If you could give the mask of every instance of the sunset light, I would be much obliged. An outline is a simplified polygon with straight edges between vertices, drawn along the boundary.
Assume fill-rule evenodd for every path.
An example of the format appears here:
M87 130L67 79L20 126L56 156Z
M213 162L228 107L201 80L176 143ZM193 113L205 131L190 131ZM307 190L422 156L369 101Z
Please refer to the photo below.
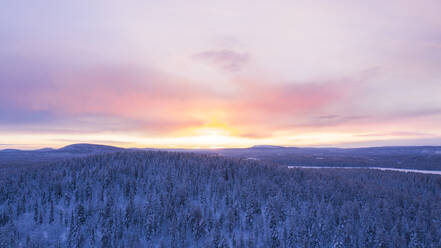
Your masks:
M0 247L133 248L270 248L441 247L441 0L95 0L0 0Z
M301 1L253 1L197 1L125 2L113 1L33 2L6 1L0 11L0 148L25 148L60 147L70 143L89 142L127 147L185 147L189 148L242 147L265 144L291 146L340 146L345 147L418 144L436 145L441 143L441 52L439 2L427 0L423 3L412 1L365 2L343 1L337 3Z

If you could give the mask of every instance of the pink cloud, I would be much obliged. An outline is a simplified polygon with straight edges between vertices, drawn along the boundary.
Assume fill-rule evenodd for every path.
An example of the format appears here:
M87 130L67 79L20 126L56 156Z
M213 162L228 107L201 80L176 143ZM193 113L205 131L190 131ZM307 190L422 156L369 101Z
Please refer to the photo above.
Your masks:
M332 82L289 84L273 84L249 80L235 80L237 90L232 94L225 95L215 92L208 87L191 87L192 83L180 78L175 78L147 68L141 68L126 66L98 66L69 69L62 67L43 69L40 74L45 76L15 77L18 72L9 72L4 75L10 75L13 79L7 84L9 100L2 100L16 105L15 109L22 109L22 113L29 111L50 113L51 118L58 118L67 120L84 118L92 115L95 123L88 117L88 125L98 127L100 122L115 123L117 128L144 130L163 133L171 132L193 126L201 125L208 120L203 117L195 117L193 112L198 111L208 115L216 110L222 110L227 113L220 121L233 126L259 127L273 128L296 115L300 119L305 113L318 111L343 100L349 89L350 82ZM24 88L29 77L33 79L33 83ZM268 124L267 119L271 119L273 124ZM123 125L117 124L119 119ZM259 128L262 133L268 133Z
M377 69L366 70L351 77L310 82L274 82L270 80L243 78L233 78L231 82L235 90L227 94L211 89L209 85L196 84L185 78L176 77L145 67L119 65L109 66L81 66L74 69L65 66L39 65L35 68L29 63L20 63L19 67L11 66L0 75L5 91L0 92L2 106L8 106L15 111L4 112L10 120L16 120L17 116L26 121L27 125L22 127L28 130L51 132L98 132L103 130L112 131L134 131L147 135L172 135L191 128L203 126L214 120L220 124L235 130L234 135L252 138L270 137L277 131L289 130L293 133L315 130L324 131L360 131L368 132L381 126L385 127L384 133L392 133L387 129L406 118L408 124L415 123L419 126L423 121L439 114L439 110L433 109L402 112L360 111L357 105L367 95L362 86L381 72ZM9 130L20 129L20 124L13 128L8 126ZM396 132L412 129L404 127ZM42 125L30 126L37 121Z

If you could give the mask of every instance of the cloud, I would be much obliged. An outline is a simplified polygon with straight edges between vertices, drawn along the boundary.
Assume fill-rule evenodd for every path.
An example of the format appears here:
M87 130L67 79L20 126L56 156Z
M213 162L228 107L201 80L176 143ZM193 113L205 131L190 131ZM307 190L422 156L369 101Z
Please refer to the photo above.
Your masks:
M385 146L441 146L441 136L436 136L438 137L433 136L432 138L421 137L411 138L401 138L397 139L393 138L389 138L386 140L383 138L378 139L361 141L353 142L335 142L331 144L322 144L328 146L330 145L342 147L362 147Z
M332 115L327 115L319 116L318 119L320 120L324 119L327 120L331 119L335 119L339 117L339 116L334 114Z
M389 136L395 137L399 136L400 137L433 137L434 135L429 133L419 132L406 132L402 131L404 132L396 132L380 133L376 133L360 134L356 136L363 137L391 137Z
M335 79L323 81L305 82L290 82L286 83L262 81L263 80L238 80L237 84L239 89L238 97L228 101L228 109L231 109L230 117L233 126L240 126L243 131L243 135L251 137L264 135L268 136L281 130L304 128L308 124L319 125L320 121L315 116L324 116L328 117L320 122L334 122L343 120L337 114L333 115L328 114L337 111L344 111L348 104L359 94L357 84L361 82L359 78L353 79L348 77L343 79Z
M205 89L192 89L178 80L172 79L148 68L131 67L122 65L115 66L97 65L72 68L64 66L35 63L33 68L31 61L25 60L10 64L6 68L0 69L0 80L2 88L0 92L0 125L10 130L22 128L28 130L50 130L92 132L99 130L137 130L153 134L173 131L177 128L200 123L186 115L182 110L188 107L189 99L197 99L201 101Z
M437 118L441 117L441 111L438 109L434 109L424 109L409 111L400 110L390 111L379 111L361 114L348 111L345 112L340 110L343 114L337 114L303 118L300 123L297 123L296 127L302 128L333 129L340 128L353 129L363 130L364 132L373 130L373 136L378 136L382 135L386 136L397 135L395 136L418 135L425 136L426 134L422 132L411 132L406 130L411 130L420 125L428 125L432 123L438 123ZM390 131L379 133L374 129L379 128L398 129L404 126L408 126L404 130L396 131ZM355 136L371 136L371 134L361 134Z
M210 50L198 53L192 56L197 60L209 63L211 65L213 65L225 71L232 72L237 72L241 70L250 59L250 56L246 53L241 53L231 50L223 49L225 50Z
M401 111L394 114L391 116L398 117L415 118L429 116L441 116L441 109L437 108L431 108L429 109L422 109L410 111Z
M53 3L9 1L0 11L0 134L3 139L8 134L16 136L21 132L72 133L135 132L139 136L176 136L196 133L191 129L208 126L228 129L231 135L257 139L276 136L280 137L293 136L310 131L326 133L334 132L360 134L368 133L389 134L399 132L425 132L441 135L440 97L441 61L439 31L441 27L440 0L411 1L403 0L365 2L345 0L337 4L307 1L284 1L277 4L267 2L250 5L248 1L194 2L123 3L119 1L86 3L90 7L83 9L85 1L58 2L55 9ZM109 13L118 13L112 22L107 21ZM242 9L248 9L245 17Z
M343 77L309 81L294 81L283 82L268 78L254 78L250 76L233 76L224 87L232 87L227 93L217 91L209 84L204 84L153 69L153 67L124 64L103 64L68 66L62 61L58 63L45 63L45 61L16 59L4 67L0 67L0 81L4 90L0 92L0 131L46 133L60 134L65 133L77 134L82 133L119 132L134 133L142 137L155 137L189 135L197 133L194 129L206 127L224 128L233 136L254 139L274 137L283 133L297 134L308 131L354 131L390 133L394 130L374 130L384 126L388 127L399 124L404 120L408 120L409 125L393 132L405 132L412 123L420 127L429 118L434 118L441 113L439 109L434 108L405 111L401 109L391 111L387 110L362 110L358 105L367 96L365 85L383 72L377 68L364 70L360 73Z
M88 133L103 131L124 131L137 132L143 135L175 135L192 128L216 123L234 130L234 135L257 138L271 136L274 131L298 126L314 116L327 114L328 109L344 105L356 92L355 86L361 78L357 77L313 82L274 82L269 80L246 78L233 78L230 82L234 89L229 93L220 93L208 85L199 84L185 78L176 77L150 68L131 65L90 65L66 66L63 61L49 64L43 61L16 59L14 63L8 63L6 69L0 69L0 78L4 91L0 92L0 103L5 107L1 108L3 129L48 132ZM13 128L9 123L16 124Z
M25 109L13 108L4 107L0 106L0 125L17 125L26 124L45 123L53 118L53 114L48 111L34 111Z

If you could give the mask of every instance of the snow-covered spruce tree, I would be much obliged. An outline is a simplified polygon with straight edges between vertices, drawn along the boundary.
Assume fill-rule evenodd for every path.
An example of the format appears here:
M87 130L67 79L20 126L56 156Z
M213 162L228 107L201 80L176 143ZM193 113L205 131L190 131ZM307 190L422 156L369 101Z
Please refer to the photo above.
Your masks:
M441 242L441 194L441 177L434 175L422 175L375 171L289 169L285 167L249 160L231 159L210 155L167 152L120 152L71 159L51 164L26 168L0 168L0 247L152 247L247 247L438 247Z

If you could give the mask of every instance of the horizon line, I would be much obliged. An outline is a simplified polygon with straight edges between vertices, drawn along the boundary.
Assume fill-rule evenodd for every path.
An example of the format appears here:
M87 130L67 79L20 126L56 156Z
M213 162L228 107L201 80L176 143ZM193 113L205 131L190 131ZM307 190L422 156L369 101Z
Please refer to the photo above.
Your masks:
M49 149L58 150L67 147L75 145L91 145L112 147L117 148L129 150L138 149L166 150L210 150L233 149L266 149L289 148L294 148L305 149L309 148L324 149L352 149L375 148L390 148L397 147L395 148L406 147L441 147L441 144L437 145L396 145L362 146L329 146L295 146L273 145L260 144L260 145L228 147L215 147L217 146L209 147L182 147L166 146L160 147L138 146L133 146L127 147L107 144L105 143L93 143L82 142L78 143L70 143L65 145L52 147L50 146L37 146L31 149L15 148L9 147L6 145L22 145L26 146L28 144L0 144L0 147L5 146L7 147L0 149L0 151L10 150L27 151L36 151L45 149Z

